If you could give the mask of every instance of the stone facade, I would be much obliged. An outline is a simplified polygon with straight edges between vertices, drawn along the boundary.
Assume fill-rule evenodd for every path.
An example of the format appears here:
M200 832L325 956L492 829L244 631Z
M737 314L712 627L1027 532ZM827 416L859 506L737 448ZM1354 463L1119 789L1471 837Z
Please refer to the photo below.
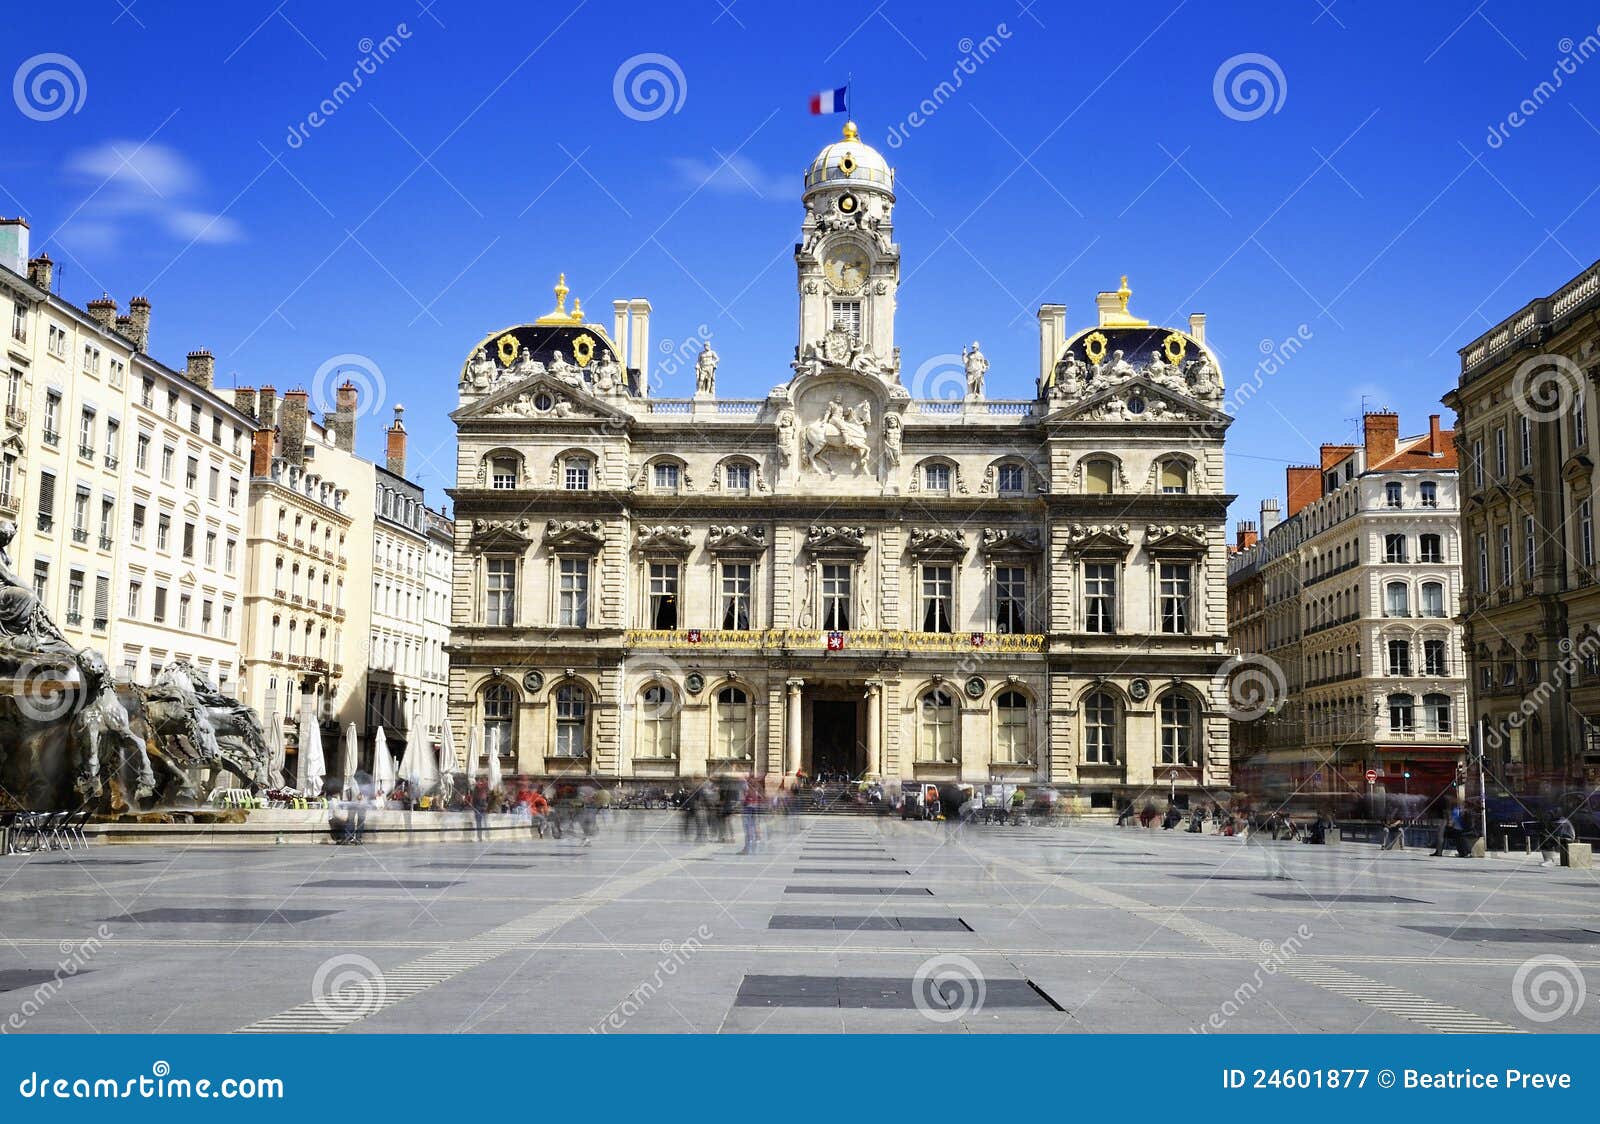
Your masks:
M1344 800L1377 789L1434 794L1453 780L1470 718L1458 612L1462 570L1454 438L1433 415L1427 434L1401 438L1396 414L1374 413L1365 416L1361 445L1323 445L1319 465L1290 467L1287 474L1288 518L1278 522L1276 500L1263 505L1261 529L1244 524L1229 563L1230 637L1241 661L1233 687L1235 780L1241 788L1261 797ZM1371 787L1364 777L1369 770L1378 775Z
M1443 400L1458 413L1456 438L1463 467L1463 537L1467 554L1462 610L1476 716L1483 726L1490 777L1517 792L1588 790L1600 781L1600 585L1595 542L1596 445L1592 429L1600 365L1600 335L1594 320L1600 305L1600 266L1597 262L1548 296L1537 298L1461 350L1459 386Z
M1226 656L1222 382L1198 315L1183 330L1153 326L1128 312L1129 288L1099 294L1097 319L1068 339L1064 306L1040 308L1040 362L1034 398L998 401L984 393L988 364L976 342L906 375L893 334L901 251L893 236L893 171L850 127L809 166L796 260L800 334L788 375L759 399L718 395L718 357L709 340L668 360L695 380L692 397L658 398L650 365L648 301L616 301L610 333L567 308L564 278L551 314L484 337L460 372L450 699L453 725L501 754L506 772L668 781L727 772L875 775L891 780L1052 782L1102 806L1144 791L1226 786L1228 725L1214 677Z

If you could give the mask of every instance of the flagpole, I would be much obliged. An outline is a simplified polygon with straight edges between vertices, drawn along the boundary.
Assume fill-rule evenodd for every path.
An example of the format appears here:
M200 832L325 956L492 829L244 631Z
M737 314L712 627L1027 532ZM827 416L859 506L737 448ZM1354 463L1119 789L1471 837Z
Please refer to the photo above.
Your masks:
M854 120L853 91L853 72L847 72L846 103L846 114L847 120Z

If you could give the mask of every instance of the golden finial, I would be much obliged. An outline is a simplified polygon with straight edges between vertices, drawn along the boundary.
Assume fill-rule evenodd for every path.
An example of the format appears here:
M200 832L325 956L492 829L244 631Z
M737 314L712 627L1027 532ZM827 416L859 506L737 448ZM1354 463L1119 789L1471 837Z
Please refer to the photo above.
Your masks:
M847 120L844 125L842 131L843 139L849 141L859 141L859 134L857 126L853 121Z
M583 319L583 313L581 307L581 298L575 297L573 309L571 315L572 320L580 323Z
M1127 275L1122 275L1119 290L1117 290L1117 295L1123 312L1127 311L1129 301L1131 297L1131 290L1128 284L1128 279Z
M565 276L563 271L558 278L558 282L554 289L557 300L557 312L565 312L565 303L569 290L565 282Z

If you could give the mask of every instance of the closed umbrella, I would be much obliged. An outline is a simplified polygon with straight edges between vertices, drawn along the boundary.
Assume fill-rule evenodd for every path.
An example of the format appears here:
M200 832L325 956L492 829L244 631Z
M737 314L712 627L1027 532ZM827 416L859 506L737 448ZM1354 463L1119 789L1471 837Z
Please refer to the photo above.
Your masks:
M419 791L419 756L416 738L409 738L406 743L406 747L399 764L399 777L407 782L414 792Z
M447 714L443 721L439 762L439 768L441 776L441 784L447 799L453 786L454 776L461 767L457 756L452 727Z
M297 759L297 787L300 791L320 795L326 771L326 764L320 734L320 730L313 708L308 705L302 711L299 727L299 741Z
M469 730L467 742L466 769L465 768L467 786L469 790L473 787L477 774L479 751L478 729L473 725Z
M436 791L440 783L440 777L438 763L431 746L414 724L410 736L416 743L419 792L426 793ZM408 742L408 754L410 751L410 742Z
M343 791L346 798L353 798L359 795L355 779L358 763L358 737L356 725L352 722L346 727L341 767Z
M387 745L384 729L380 725L376 731L374 739L374 753L373 768L375 788L381 798L386 799L393 790L396 782L395 763Z
M487 785L491 792L498 790L502 783L502 774L500 760L500 749L498 736L492 738L487 751ZM495 735L499 734L499 727L495 728Z
M284 770L286 763L286 748L281 717L275 713L269 716L264 734L268 751L267 755L265 783L270 787L281 786L284 782Z

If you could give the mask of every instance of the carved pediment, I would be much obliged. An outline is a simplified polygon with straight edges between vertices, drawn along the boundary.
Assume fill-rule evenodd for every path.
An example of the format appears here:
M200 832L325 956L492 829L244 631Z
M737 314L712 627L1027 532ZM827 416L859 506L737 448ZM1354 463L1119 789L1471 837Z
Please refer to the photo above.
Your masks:
M994 528L990 527L982 530L980 538L980 548L987 555L1010 554L1036 554L1043 550L1039 533L1035 530L1028 529Z
M497 390L452 413L450 418L457 421L483 419L519 418L533 420L621 418L625 416L592 395L587 390L547 374L536 374Z
M685 555L692 550L691 538L692 528L687 525L656 525L638 527L636 547L642 552Z
M604 525L598 520L559 520L551 519L546 524L543 541L547 547L571 549L589 552L597 551L604 545Z
M712 527L707 531L706 546L711 552L721 554L754 554L764 552L767 545L765 528L759 527L725 525Z
M474 544L483 546L510 545L520 548L533 542L533 521L524 518L505 520L477 519L472 521L471 539Z
M1569 481L1574 482L1588 479L1594 467L1594 462L1586 455L1579 453L1570 456L1562 468L1562 476Z
M1205 551L1207 544L1207 534L1205 526L1197 524L1186 524L1182 525L1166 524L1164 525L1149 525L1146 529L1146 547L1150 550L1181 551Z
M1131 549L1130 524L1070 524L1065 527L1069 550L1079 553L1101 551L1105 552L1124 553Z
M910 532L908 550L913 557L924 559L961 559L967 552L967 546L960 531L952 528L915 528Z
M1151 424L1170 422L1209 422L1226 418L1223 414L1175 391L1140 376L1115 386L1105 387L1088 394L1080 400L1061 403L1055 416L1082 421L1109 421Z
M866 528L861 526L812 525L807 531L806 550L814 555L826 553L861 555L867 551L866 539Z

